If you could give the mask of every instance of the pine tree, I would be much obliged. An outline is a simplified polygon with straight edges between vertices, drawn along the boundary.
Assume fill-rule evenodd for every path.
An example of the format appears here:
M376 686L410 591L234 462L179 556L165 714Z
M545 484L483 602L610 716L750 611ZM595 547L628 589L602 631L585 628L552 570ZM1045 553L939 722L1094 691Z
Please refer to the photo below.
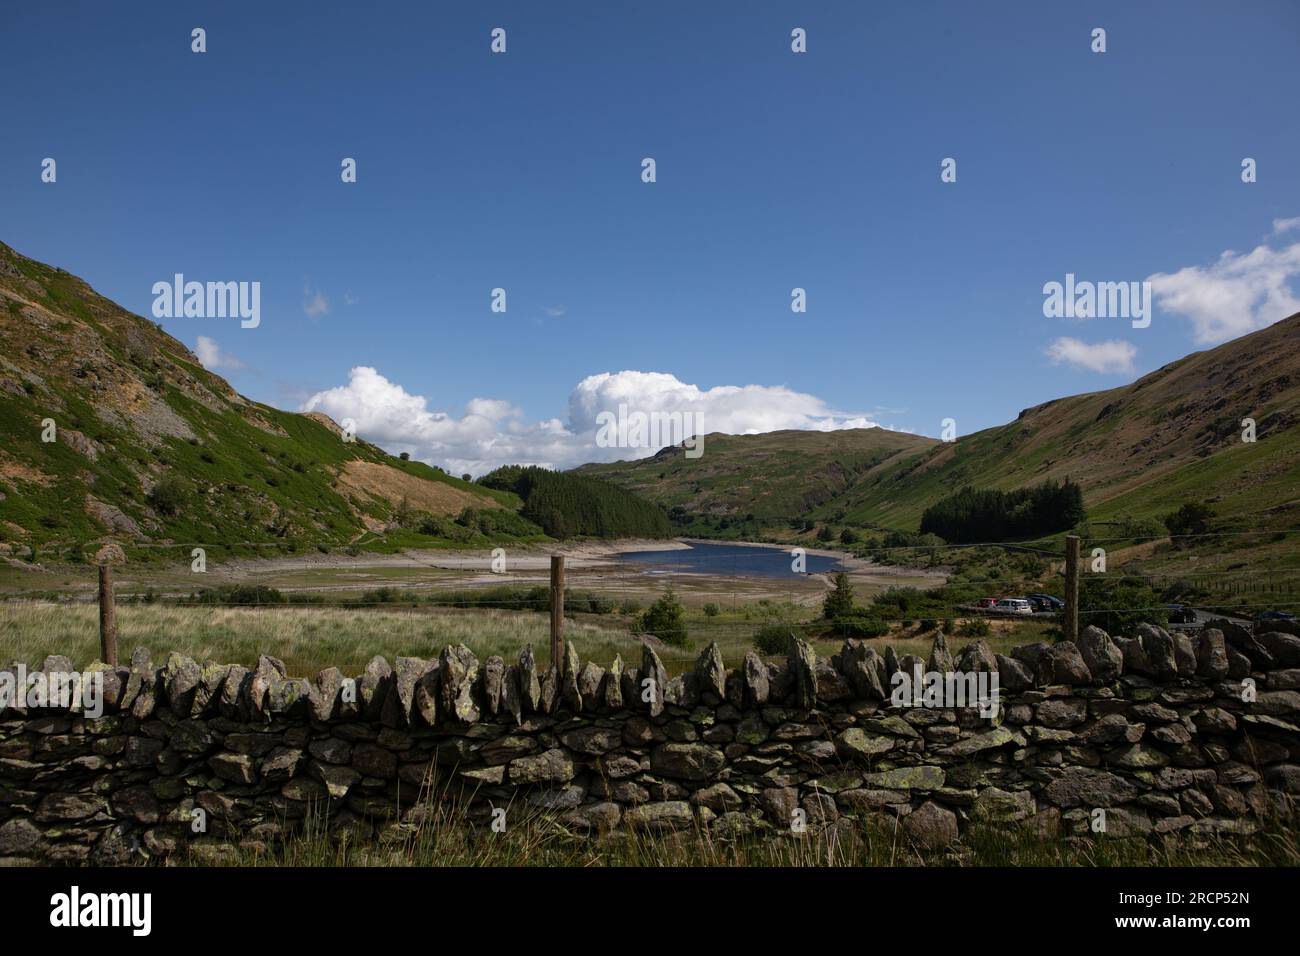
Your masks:
M853 589L847 574L840 572L835 575L833 590L826 594L823 605L823 618L831 620L852 614L854 607Z

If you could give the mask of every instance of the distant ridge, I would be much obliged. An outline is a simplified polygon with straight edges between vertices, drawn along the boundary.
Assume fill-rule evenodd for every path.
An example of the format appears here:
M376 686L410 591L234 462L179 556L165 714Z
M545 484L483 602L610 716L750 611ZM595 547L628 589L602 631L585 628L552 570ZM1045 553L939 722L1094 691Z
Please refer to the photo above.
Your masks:
M1066 477L1082 485L1091 517L1102 520L1119 515L1155 519L1188 500L1209 501L1221 516L1239 516L1253 527L1300 522L1300 328L1300 314L1207 351L1193 353L1122 387L1048 401L1024 410L1011 422L945 443L878 429L825 432L787 431L745 436L708 435L703 458L691 461L674 448L640 461L585 465L582 473L606 477L684 515L743 520L748 514L769 524L809 520L915 532L925 508L966 486L1008 490ZM1243 419L1255 420L1257 442L1242 442Z

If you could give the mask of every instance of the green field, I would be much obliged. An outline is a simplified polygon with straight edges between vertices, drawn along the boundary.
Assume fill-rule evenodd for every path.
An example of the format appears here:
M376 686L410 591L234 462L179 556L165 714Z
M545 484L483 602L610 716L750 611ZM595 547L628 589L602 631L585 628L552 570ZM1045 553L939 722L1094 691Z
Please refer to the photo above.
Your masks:
M160 664L172 650L196 659L253 666L261 653L281 658L294 676L314 676L320 669L334 665L348 673L360 673L373 655L433 658L448 644L466 644L481 660L496 653L513 662L525 644L531 643L543 661L549 656L549 614L523 611L467 610L422 607L402 610L297 606L259 608L170 606L141 604L118 606L119 658L126 661L135 647L146 647ZM66 655L80 668L100 658L98 611L92 604L0 601L0 661L18 660L37 667L48 654ZM708 642L717 641L729 668L740 664L767 609L754 606L716 622L695 611L688 614L691 648L664 646L655 648L672 674L688 670ZM565 638L573 642L581 658L607 666L618 654L628 664L639 665L642 651L627 617L582 615L566 621ZM928 655L934 632L900 628L888 637L872 641L879 650L892 643L899 654ZM1043 625L1026 623L1000 630L986 639L997 653L1014 645L1039 639ZM839 651L842 640L813 640L817 653L825 658ZM807 637L805 620L790 627L794 633ZM948 637L953 651L967 642L962 638Z

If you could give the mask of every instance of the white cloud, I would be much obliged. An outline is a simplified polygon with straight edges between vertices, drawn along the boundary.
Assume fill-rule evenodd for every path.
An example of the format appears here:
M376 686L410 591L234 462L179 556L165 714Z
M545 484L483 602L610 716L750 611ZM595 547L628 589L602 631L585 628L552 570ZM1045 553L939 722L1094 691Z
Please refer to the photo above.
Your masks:
M1300 272L1300 242L1277 250L1262 244L1245 255L1226 250L1212 266L1188 266L1172 274L1158 273L1148 278L1160 309L1187 318L1192 324L1194 340L1199 344L1214 344L1263 328L1300 311L1300 300L1289 285ZM1274 234L1285 232L1300 223L1298 219L1274 220Z
M223 353L215 341L209 337L200 335L196 338L195 353L203 367L211 371L220 369L237 370L245 367L243 362L228 353Z
M547 307L543 309L544 313L551 318L559 318L565 316L567 313L567 307L562 305L558 306L552 307Z
M707 433L715 431L731 434L761 433L782 429L810 429L826 431L838 428L866 428L877 424L861 416L848 416L827 407L821 399L780 386L719 386L706 390L682 382L669 373L631 371L591 375L578 384L569 398L569 422L580 431L597 429L596 415L605 410L616 412L620 404L625 404L632 410L670 412L694 412L701 416Z
M371 367L352 368L348 384L317 393L303 404L301 411L322 411L338 421L349 417L357 423L357 434L394 452L404 451L454 472L480 474L503 464L534 464L564 469L589 461L639 458L660 449L601 447L597 444L600 412L617 413L621 404L631 413L693 413L705 433L751 434L782 429L823 430L876 427L866 416L844 414L828 407L820 398L779 386L720 386L704 390L666 373L627 371L589 376L577 385L569 396L568 420L524 421L521 410L502 400L475 397L466 404L462 418L430 409L426 397L412 394Z
M1273 220L1273 226L1272 235L1276 236L1296 229L1300 229L1300 217L1293 217L1291 218L1279 218Z
M309 281L305 281L303 295L303 308L306 315L314 319L329 313L330 309L329 299L319 289L315 289Z
M1138 352L1131 343L1121 340L1112 340L1093 343L1087 343L1071 337L1061 337L1051 342L1045 351L1053 365L1064 363L1103 374L1133 373L1134 369L1133 360Z

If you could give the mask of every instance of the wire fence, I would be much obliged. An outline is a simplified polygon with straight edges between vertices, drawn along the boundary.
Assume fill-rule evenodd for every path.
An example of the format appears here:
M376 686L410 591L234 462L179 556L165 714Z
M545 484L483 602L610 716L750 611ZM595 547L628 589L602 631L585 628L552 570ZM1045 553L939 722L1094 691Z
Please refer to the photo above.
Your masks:
M702 565L683 558L681 550L661 550L653 563L597 548L577 549L585 565L572 566L565 596L565 614L617 620L623 629L672 645L685 636L682 630L645 625L641 615L664 583L688 592L694 604L729 605L730 615L691 617L689 634L743 636L746 641L764 624L829 639L864 635L863 622L826 620L816 615L832 575L843 569L871 577L879 589L915 587L916 576L942 573L945 563L976 549L994 549L1007 555L1041 559L1046 577L1061 573L1066 554L1038 544L993 542L870 547L850 556L840 549L770 544L763 547L711 540L714 550ZM160 581L155 590L128 594L118 604L159 602L182 608L327 608L418 613L455 610L549 613L551 601L544 568L535 561L550 551L506 544L486 553L414 549L367 550L334 542L222 542L146 542L130 547L153 552L179 552L179 562L148 562L149 569L188 570L196 548L215 556L206 570L232 590L224 592L197 573L193 589ZM1300 568L1235 568L1147 570L1136 575L1163 591L1176 584L1188 593L1211 592L1219 596L1280 595L1284 600L1201 603L1200 610L1239 618L1300 606ZM912 608L878 608L888 623L920 622L946 629L979 618L1056 624L1057 614L1012 615L930 595ZM1171 543L1251 535L1276 541L1300 529L1254 529L1169 536L1083 538L1085 581L1119 581L1136 576L1130 569L1087 571L1089 549L1108 543ZM1168 604L1145 606L1080 606L1080 626L1116 614L1168 614ZM295 582L291 573L325 570L336 576L328 584ZM269 549L298 566L293 568L239 555ZM400 571L415 567L435 573L399 581ZM387 548L393 543L379 534L366 541L366 548ZM68 547L69 552L86 554L103 540ZM348 580L349 571L377 576L378 580ZM886 558L904 558L898 564L857 561ZM999 582L984 582L991 591Z

